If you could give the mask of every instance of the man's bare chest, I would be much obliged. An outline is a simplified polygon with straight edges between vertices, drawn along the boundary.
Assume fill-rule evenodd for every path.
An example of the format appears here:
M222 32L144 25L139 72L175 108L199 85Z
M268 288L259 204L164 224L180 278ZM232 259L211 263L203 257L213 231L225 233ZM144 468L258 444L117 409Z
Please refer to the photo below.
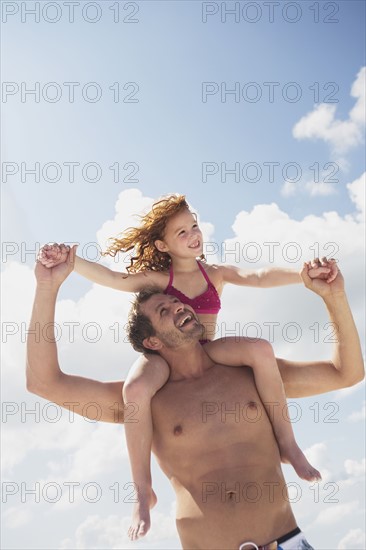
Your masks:
M268 419L255 387L252 371L249 367L237 368L215 366L201 378L175 383L169 383L153 398L152 407L155 441L169 441L173 445L184 445L187 449L187 439L191 450L196 445L202 446L203 442L209 441L214 437L219 446L223 437L227 441L254 437L260 422L261 429Z

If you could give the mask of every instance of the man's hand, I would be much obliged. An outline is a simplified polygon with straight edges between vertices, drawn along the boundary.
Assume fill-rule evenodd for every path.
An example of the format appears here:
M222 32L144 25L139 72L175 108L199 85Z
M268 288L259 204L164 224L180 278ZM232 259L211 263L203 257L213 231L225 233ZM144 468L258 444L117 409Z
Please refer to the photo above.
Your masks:
M334 260L328 260L322 257L322 261L316 259L311 262L305 262L300 274L305 286L323 298L330 297L336 294L344 293L344 279ZM330 269L329 275L323 276L326 274L320 273L318 277L315 273L325 267Z
M46 267L49 268L56 266L62 263L66 262L70 248L70 247L64 244L50 243L43 246L40 250L37 258L40 263Z
M74 245L72 248L68 247L66 260L53 267L45 267L38 258L35 268L35 274L38 285L47 288L57 290L73 270L74 266L77 245Z
M337 262L333 259L328 260L325 256L320 260L317 258L311 262L309 262L311 266L308 272L309 277L313 279L320 279L324 280L328 283L333 282L337 276L338 272Z

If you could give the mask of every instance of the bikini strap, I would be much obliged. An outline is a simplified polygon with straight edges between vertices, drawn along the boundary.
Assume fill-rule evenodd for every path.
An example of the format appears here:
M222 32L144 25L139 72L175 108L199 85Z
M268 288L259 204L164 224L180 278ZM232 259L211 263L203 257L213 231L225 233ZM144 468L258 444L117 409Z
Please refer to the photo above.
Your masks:
M209 286L212 286L212 284L205 270L199 261L197 259L197 263L205 279Z

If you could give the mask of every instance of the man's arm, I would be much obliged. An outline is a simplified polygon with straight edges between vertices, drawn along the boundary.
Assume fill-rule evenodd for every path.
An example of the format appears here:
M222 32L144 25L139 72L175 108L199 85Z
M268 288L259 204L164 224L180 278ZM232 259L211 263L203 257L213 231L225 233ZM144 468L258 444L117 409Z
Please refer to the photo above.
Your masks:
M293 362L281 359L277 360L285 388L286 396L291 397L303 397L327 392L351 386L363 380L364 376L364 367L359 337L344 289L343 275L339 272L337 277L332 283L328 284L320 279L311 279L308 274L310 264L305 264L301 274L305 286L318 294L322 297L327 308L330 319L334 327L336 339L332 359L328 361L300 362Z
M53 326L54 326L55 305L59 287L72 270L75 252L75 248L70 251L68 261L49 270L38 262L35 271L37 282L37 286L27 342L27 359L26 368L27 390L70 410L94 420L122 423L124 407L122 396L123 381L109 382L101 382L90 379L63 373L59 366ZM95 403L89 407L86 405Z

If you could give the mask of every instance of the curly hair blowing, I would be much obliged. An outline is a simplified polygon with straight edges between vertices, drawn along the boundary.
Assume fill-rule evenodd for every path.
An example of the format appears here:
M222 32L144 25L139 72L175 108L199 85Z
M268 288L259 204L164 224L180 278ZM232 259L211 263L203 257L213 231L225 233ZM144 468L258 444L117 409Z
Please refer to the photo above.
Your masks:
M127 229L115 238L109 238L110 244L104 254L105 255L115 256L118 252L128 252L134 249L135 255L131 258L131 262L127 269L127 273L135 273L143 270L164 271L169 269L171 263L171 259L168 253L160 252L155 245L155 241L163 239L167 222L176 214L184 209L190 209L184 195L174 194L165 197L154 203L151 210L145 215L141 217L141 225L135 228L133 227Z

